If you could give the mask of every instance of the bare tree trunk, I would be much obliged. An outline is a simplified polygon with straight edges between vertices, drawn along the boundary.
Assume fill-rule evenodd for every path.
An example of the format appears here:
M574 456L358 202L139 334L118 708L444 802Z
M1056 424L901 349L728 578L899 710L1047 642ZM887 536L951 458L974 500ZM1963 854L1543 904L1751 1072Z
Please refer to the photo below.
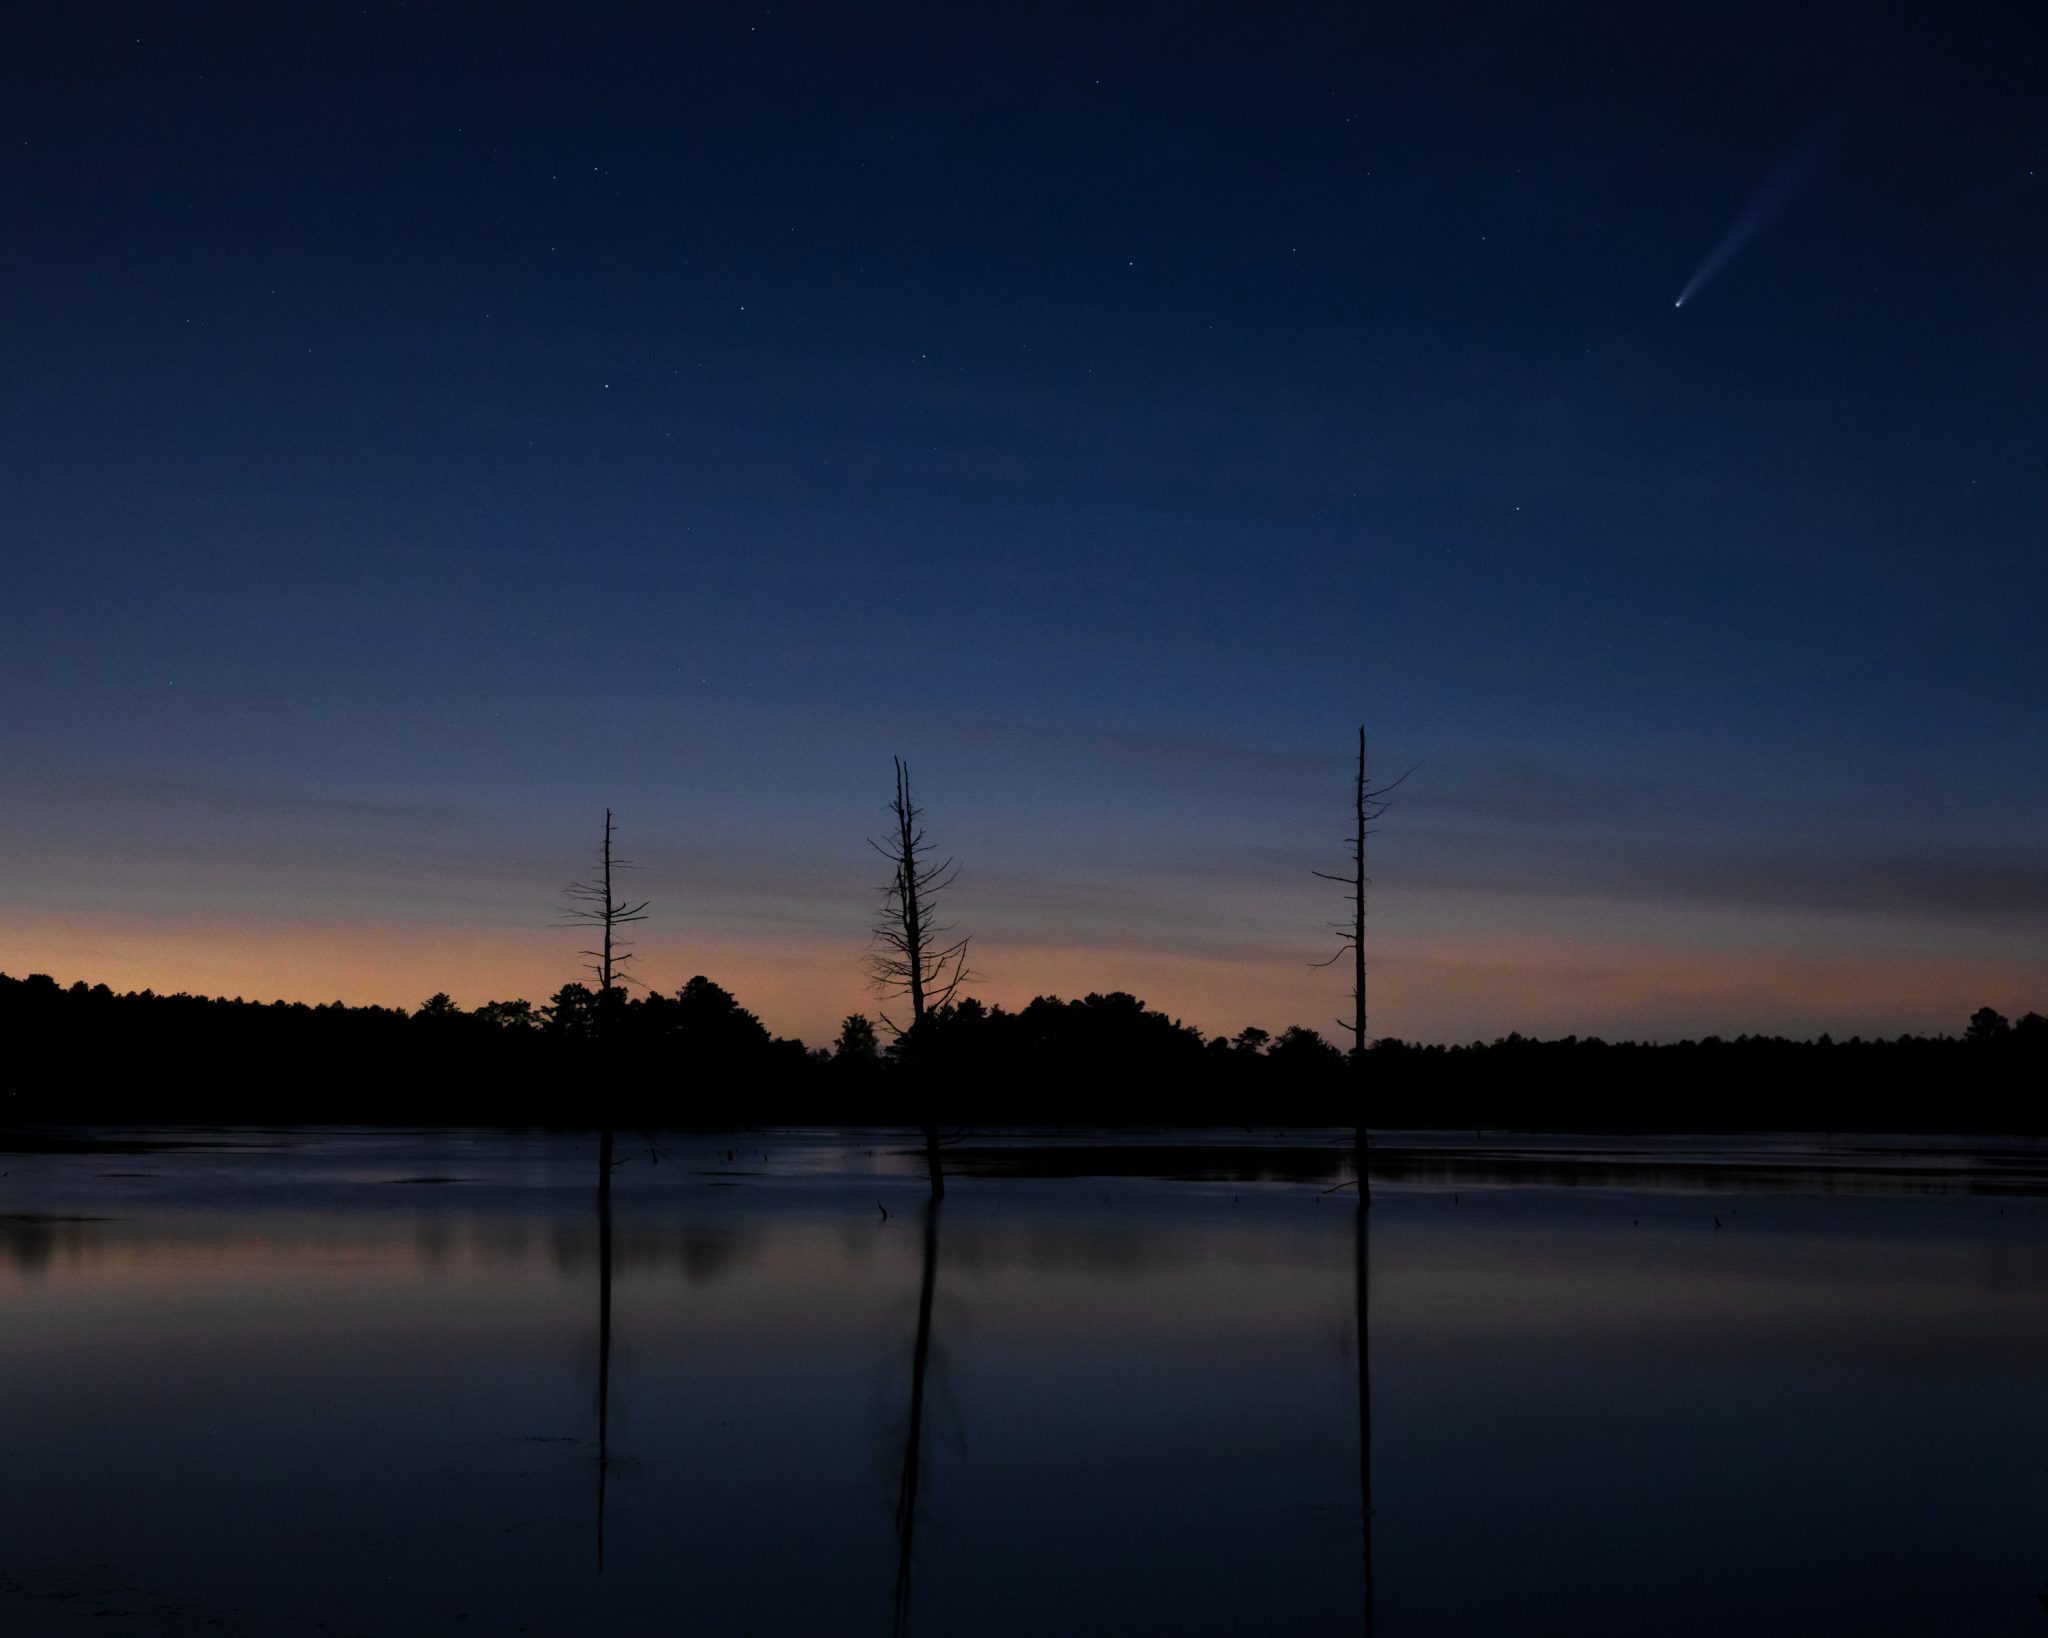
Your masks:
M1329 966L1348 950L1352 957L1354 979L1352 1016L1337 1022L1353 1036L1350 1064L1355 1102L1354 1148L1356 1177L1362 1204L1370 1205L1368 1105L1366 915L1366 843L1373 822L1386 812L1388 794L1408 776L1376 789L1367 783L1366 730L1359 726L1354 784L1354 823L1347 840L1351 854L1351 869L1345 876L1316 871L1317 877L1346 885L1353 912L1345 921L1330 923L1339 936L1339 950L1318 966Z
M607 808L601 849L602 889L606 906L613 904L612 842L614 831L613 811ZM613 938L613 916L606 914L602 928L602 947L600 974L600 997L609 995L614 981Z
M1352 943L1354 966L1353 1072L1356 1079L1357 1115L1355 1158L1362 1206L1370 1204L1369 1159L1369 1134L1366 1108L1367 1046L1365 928L1365 841L1367 829L1366 734L1363 724L1359 729L1355 793L1354 882L1354 920Z
M881 919L874 929L874 948L868 960L875 985L881 994L907 997L911 1012L907 1029L882 1016L898 1034L900 1068L919 1106L932 1197L942 1198L945 1191L937 1117L935 1080L924 1052L928 1015L947 1006L967 974L964 963L968 939L941 944L943 930L933 925L937 894L952 883L958 870L951 858L936 865L927 863L931 850L920 824L921 810L915 807L907 762L894 758L895 787L890 809L894 822L888 845L870 842L892 865L892 878L884 890Z
M614 823L612 810L606 809L601 853L601 882L604 910L601 927L600 981L596 1026L600 1048L610 1043L612 1028L614 984L614 912L612 853ZM599 1191L604 1217L603 1232L608 1253L610 1196L614 1145L610 1077L602 1071L599 1080L601 1134ZM608 1350L609 1269L607 1265L604 1294L607 1322L604 1346ZM600 1386L600 1444L602 1450L603 1436L602 1410L604 1388Z
M600 1144L599 1196L609 1201L614 1142L610 1050L620 1022L621 981L630 958L629 947L617 937L620 928L646 919L647 901L628 903L615 897L614 867L629 868L614 857L615 822L612 810L606 809L601 843L599 876L596 882L574 882L564 891L571 902L565 925L595 925L600 929L596 948L582 951L599 985L591 1026L592 1044L598 1048L599 1065L595 1081Z
M907 766L897 758L895 812L898 824L900 910L906 946L915 953L926 947L919 877L916 865L914 817ZM923 1127L924 1145L930 1191L934 1201L944 1198L945 1186L936 1115L927 1078L920 1073L916 1090L925 1116ZM913 1033L923 1023L926 1013L924 960L915 958L907 964L905 980L911 1005Z
M912 803L907 766L899 759L895 759L896 791L894 810L898 822L899 898L905 942L914 957L907 963L904 978L911 1004L913 1028L925 1018L925 962L920 958L926 946L923 924L922 895L916 856L915 810Z

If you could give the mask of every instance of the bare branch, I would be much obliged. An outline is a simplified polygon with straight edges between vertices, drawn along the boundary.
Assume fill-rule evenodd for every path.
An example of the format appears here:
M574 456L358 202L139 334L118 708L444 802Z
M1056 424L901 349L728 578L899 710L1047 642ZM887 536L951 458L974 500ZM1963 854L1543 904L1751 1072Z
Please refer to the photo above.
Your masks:
M559 926L594 926L602 931L597 948L578 952L590 963L590 971L597 980L599 1001L623 992L622 985L633 980L624 970L631 959L631 946L616 936L619 928L647 920L651 901L627 901L614 894L614 874L632 866L615 855L613 844L615 828L612 810L606 810L599 854L599 874L595 880L571 882L564 890L564 896L572 901Z
M1329 967L1349 954L1353 965L1353 1017L1340 1023L1352 1034L1354 1051L1362 1071L1367 1040L1366 890L1371 880L1366 871L1367 839L1377 833L1373 824L1391 808L1391 795L1422 765L1418 762L1394 780L1377 786L1368 783L1366 732L1362 725L1358 730L1353 789L1352 829L1345 839L1352 869L1346 874L1312 871L1317 878L1349 887L1343 898L1352 908L1347 920L1328 924L1339 935L1338 948L1324 961L1310 963L1312 968ZM1365 1140L1364 1116L1361 1108L1358 1140L1362 1151Z
M879 994L908 998L912 1028L932 1011L947 1005L970 976L965 961L968 939L947 942L952 929L938 920L938 897L956 882L961 868L954 855L933 861L921 810L912 798L909 766L899 758L895 762L895 793L886 810L893 821L886 841L869 837L869 845L892 864L891 878L882 886L879 916L871 931L869 975ZM900 1036L906 1032L890 1021L889 1027Z

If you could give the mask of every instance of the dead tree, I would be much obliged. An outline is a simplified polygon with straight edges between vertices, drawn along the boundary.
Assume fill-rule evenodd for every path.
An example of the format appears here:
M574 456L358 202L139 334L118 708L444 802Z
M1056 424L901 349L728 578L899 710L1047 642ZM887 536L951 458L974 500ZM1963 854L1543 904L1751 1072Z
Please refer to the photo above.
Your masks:
M1409 776L1405 774L1385 786L1371 787L1367 781L1365 728L1360 725L1354 785L1354 828L1346 839L1352 850L1352 870L1344 876L1315 871L1316 877L1346 885L1352 912L1347 919L1329 924L1339 935L1339 948L1325 961L1312 964L1318 967L1332 966L1347 953L1352 956L1354 979L1352 1018L1336 1022L1354 1036L1350 1056L1358 1101L1355 1146L1357 1178L1363 1204L1370 1199L1367 1165L1369 1146L1365 1100L1367 1029L1366 896L1366 843L1374 822L1387 812L1389 794Z
M908 1024L899 1024L884 1011L883 1020L898 1038L899 1061L915 1083L921 1100L928 1171L933 1197L943 1196L944 1187L935 1110L931 1106L932 1090L918 1061L927 1017L948 1005L969 974L965 966L968 938L949 939L952 929L937 924L938 897L957 878L958 866L951 857L935 863L922 823L922 810L913 803L908 764L895 757L895 793L889 809L893 822L887 841L870 840L870 845L892 864L892 877L885 886L868 962L873 986L882 997L908 1001Z
M596 948L579 951L599 983L592 1033L601 1047L608 1046L616 1032L625 966L631 961L631 947L619 935L620 928L647 919L648 901L632 902L618 898L614 889L614 872L630 868L630 862L615 857L613 844L615 829L612 811L606 808L602 838L599 876L593 881L572 882L563 891L570 904L563 925L596 929ZM607 1085L599 1089L606 1106L601 1108L599 1192L609 1199L614 1136Z

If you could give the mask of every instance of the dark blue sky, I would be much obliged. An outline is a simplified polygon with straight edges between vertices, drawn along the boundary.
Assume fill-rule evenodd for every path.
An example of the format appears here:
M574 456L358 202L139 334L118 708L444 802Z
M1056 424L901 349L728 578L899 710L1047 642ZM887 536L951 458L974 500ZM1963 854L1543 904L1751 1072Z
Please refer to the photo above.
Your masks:
M1124 986L1215 1028L1327 1019L1345 980L1315 972L1353 724L1367 721L1386 772L1418 762L1377 858L1375 1033L1881 1028L1959 1024L1956 1006L2048 1001L2048 700L2040 649L2048 569L2048 23L2038 7L806 7L130 6L14 6L0 31L0 426L4 441L0 967L166 987L413 1002L424 989L541 995L569 975L574 939L547 927L610 802L656 902L642 977L722 976L779 1028L818 1037L854 1007L889 755L912 757L938 834L967 861L954 906L992 998ZM1682 310L1673 301L1780 166L1814 153L1804 185Z

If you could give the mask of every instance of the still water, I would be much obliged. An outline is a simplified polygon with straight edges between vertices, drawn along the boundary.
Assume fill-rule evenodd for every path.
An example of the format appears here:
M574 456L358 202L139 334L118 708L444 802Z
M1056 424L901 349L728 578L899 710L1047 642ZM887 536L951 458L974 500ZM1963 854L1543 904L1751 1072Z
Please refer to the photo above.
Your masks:
M1341 1134L1100 1133L964 1144L935 1216L901 1137L807 1132L622 1138L608 1225L595 1201L595 1144L575 1136L233 1129L67 1137L0 1162L0 1633L948 1634L2030 1634L2048 1623L2048 1153L1973 1140L1671 1139L1647 1147L1447 1135L1390 1139L1363 1233Z

